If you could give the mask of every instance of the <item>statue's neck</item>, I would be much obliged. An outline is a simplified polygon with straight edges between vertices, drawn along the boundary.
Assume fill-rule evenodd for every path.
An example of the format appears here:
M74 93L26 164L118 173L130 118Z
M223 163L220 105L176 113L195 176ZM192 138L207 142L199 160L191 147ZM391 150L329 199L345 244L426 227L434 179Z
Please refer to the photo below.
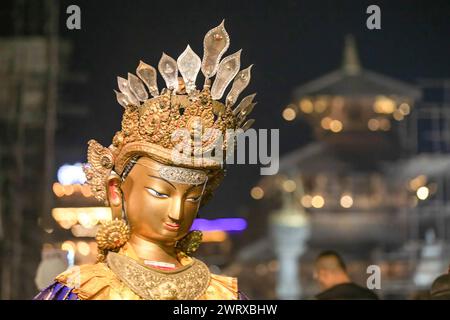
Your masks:
M174 267L180 267L181 265L177 258L177 254L173 243L165 243L153 242L142 238L137 235L132 234L130 239L128 243L132 246L138 258L146 262L163 262L176 265Z

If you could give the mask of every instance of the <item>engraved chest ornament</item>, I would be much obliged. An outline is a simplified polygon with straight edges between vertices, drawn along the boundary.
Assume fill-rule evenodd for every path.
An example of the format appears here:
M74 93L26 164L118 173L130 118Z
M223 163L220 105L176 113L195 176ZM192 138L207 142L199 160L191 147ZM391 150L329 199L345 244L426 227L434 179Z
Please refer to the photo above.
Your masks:
M200 298L206 291L210 282L210 273L208 267L202 262L194 258L192 264L182 267L173 271L154 270L142 265L133 259L110 251L107 257L107 263L110 268L119 278L123 282L134 292L143 299L150 300L194 300Z

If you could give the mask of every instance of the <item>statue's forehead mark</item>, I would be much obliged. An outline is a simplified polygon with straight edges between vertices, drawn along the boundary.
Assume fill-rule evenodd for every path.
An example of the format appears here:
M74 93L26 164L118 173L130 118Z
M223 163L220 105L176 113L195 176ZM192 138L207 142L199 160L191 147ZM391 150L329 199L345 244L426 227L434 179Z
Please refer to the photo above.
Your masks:
M140 162L136 160L131 160L133 163L138 164L147 168L157 171L160 177L169 182L185 184L199 185L204 184L207 180L207 174L205 171L173 166L148 164Z

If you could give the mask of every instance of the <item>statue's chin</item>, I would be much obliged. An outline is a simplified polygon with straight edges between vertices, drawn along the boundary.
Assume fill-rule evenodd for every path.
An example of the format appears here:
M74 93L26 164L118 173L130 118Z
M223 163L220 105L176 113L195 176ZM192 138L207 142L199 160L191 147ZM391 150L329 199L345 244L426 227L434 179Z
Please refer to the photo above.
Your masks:
M163 244L168 245L172 244L175 245L175 242L184 237L185 235L186 234L180 235L182 236L175 234L168 234L163 231L160 235L154 235L156 234L148 235L139 233L135 233L134 235L141 239L154 243L165 243Z

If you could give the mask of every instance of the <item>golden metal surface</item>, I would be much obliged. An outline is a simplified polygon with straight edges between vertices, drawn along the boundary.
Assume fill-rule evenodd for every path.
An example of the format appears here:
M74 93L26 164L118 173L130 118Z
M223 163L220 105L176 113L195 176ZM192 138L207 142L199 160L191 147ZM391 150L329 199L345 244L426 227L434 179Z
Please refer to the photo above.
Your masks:
M137 294L141 297L148 300L194 300L204 295L209 285L210 279L210 273L206 265L202 262L196 259L192 259L192 264L177 269L173 271L168 271L158 270L144 266L132 259L122 255L110 252L107 258L108 265L115 274L128 286Z

